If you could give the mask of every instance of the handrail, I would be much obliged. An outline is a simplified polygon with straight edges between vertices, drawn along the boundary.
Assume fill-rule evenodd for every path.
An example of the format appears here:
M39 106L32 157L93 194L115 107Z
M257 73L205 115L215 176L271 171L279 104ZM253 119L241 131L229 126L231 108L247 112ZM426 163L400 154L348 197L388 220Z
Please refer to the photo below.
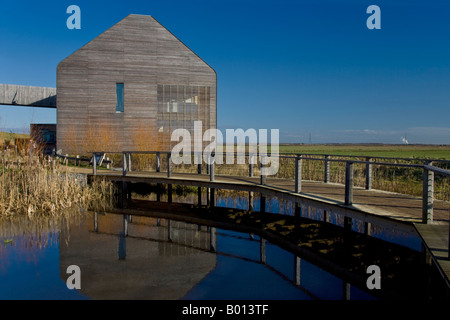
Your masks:
M430 165L424 165L423 167L427 170L432 171L436 173L450 177L450 170L447 170Z
M413 158L391 157L376 156L364 155L346 155L323 153L302 153L300 152L296 153L278 152L277 155L281 158L294 158L300 156L319 156L330 157L353 158L359 158L382 159L386 159L399 160L410 161L435 162L450 163L450 159L421 158ZM120 154L124 153L145 154L157 154L155 153L166 154L171 153L171 151L141 151L126 150L122 151L89 151L88 154L95 153L99 153ZM223 151L216 151L216 154L226 155L231 154L243 156L248 156L262 153L260 151L256 152L250 152L246 151L242 152L236 151L231 152ZM308 158L306 159L313 160L324 160L324 158ZM200 152L191 152L194 154L203 153L202 151ZM267 154L271 154L271 152L267 150Z
M403 158L370 156L349 156L326 154L275 153L268 152L264 154L260 153L256 152L238 151L223 152L219 151L207 155L210 157L207 162L206 171L210 177L210 181L214 181L215 177L214 172L214 159L219 155L223 157L232 155L238 157L260 157L260 165L262 169L263 158L269 158L293 159L295 163L294 180L295 178L294 193L301 193L302 175L302 160L315 161L324 161L324 177L323 181L327 184L330 180L330 163L334 162L339 163L345 163L345 205L351 206L353 202L354 164L361 164L365 165L366 186L364 187L369 191L372 187L372 171L373 166L386 166L423 169L422 220L423 223L433 223L434 173L450 176L450 171L431 165L433 162L446 163L450 163L450 160L434 159ZM168 178L172 176L172 153L169 151L124 151L120 152L116 151L111 152L104 151L100 152L92 152L92 154L107 153L118 154L122 154L123 164L123 177L131 170L131 154L156 154L156 172L161 172L161 155L166 155L167 173ZM371 159L391 159L415 162L423 160L424 164L410 163L396 163L380 161L371 161ZM249 161L249 177L253 177L253 169L256 161ZM266 174L261 173L260 185L264 185L267 183ZM198 174L202 174L202 164L203 160L201 160L193 163L198 165ZM192 157L205 155L201 152L192 152ZM96 174L96 163L93 163L93 173ZM330 157L348 158L352 159L334 159ZM310 156L322 155L324 157L310 157ZM358 160L358 158L365 158L366 160Z

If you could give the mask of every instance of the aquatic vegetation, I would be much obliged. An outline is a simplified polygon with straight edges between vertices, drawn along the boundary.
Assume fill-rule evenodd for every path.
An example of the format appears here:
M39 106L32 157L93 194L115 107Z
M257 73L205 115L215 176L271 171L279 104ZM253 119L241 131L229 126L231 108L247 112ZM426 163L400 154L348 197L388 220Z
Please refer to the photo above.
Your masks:
M59 215L67 209L74 206L86 209L98 209L107 206L112 203L114 191L111 183L104 181L96 181L89 185L87 184L83 175L66 172L64 167L53 161L50 162L43 159L36 159L26 162L26 160L18 161L18 165L12 165L3 159L3 164L0 170L0 216L19 215L28 215L29 217L47 215Z

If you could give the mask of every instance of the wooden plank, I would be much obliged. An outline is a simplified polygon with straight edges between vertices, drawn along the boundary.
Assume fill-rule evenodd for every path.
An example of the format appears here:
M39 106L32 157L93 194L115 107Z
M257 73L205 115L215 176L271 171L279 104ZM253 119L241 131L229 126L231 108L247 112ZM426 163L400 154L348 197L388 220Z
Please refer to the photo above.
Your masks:
M0 104L9 105L52 108L56 108L56 88L44 87L26 86L20 85L0 84Z
M426 246L430 251L435 262L439 267L441 269L441 273L445 278L448 284L450 283L450 261L448 253L449 251L449 227L445 225L421 224L414 224L414 225L424 242Z

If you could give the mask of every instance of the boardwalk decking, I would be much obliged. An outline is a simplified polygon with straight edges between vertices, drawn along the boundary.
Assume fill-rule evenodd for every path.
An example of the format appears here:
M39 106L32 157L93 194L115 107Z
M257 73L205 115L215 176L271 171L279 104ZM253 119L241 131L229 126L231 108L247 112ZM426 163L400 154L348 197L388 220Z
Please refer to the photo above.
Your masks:
M422 198L413 196L395 193L376 190L366 190L363 188L354 187L353 203L350 207L370 214L413 223L420 223L422 220ZM158 173L154 172L128 172L126 177L122 177L121 172L105 171L101 171L96 174L114 177L120 180L124 178L128 181L137 181L173 182L174 184L195 185L195 183L202 183L219 189L224 188L241 187L241 190L251 186L261 186L259 176L254 178L238 176L216 175L214 181L210 183L208 175L203 175L184 173L174 173L169 179L166 173L162 172ZM328 204L333 204L344 206L345 189L344 185L332 183L326 183L314 181L302 181L302 190L300 196L321 201ZM434 224L439 224L448 225L449 219L450 203L444 201L434 200ZM278 190L282 192L294 193L294 180L285 179L267 178L265 188Z
M439 225L415 224L416 229L426 245L437 265L439 265L442 276L445 280L447 282L447 286L450 286L450 262L448 250L449 244L449 226Z

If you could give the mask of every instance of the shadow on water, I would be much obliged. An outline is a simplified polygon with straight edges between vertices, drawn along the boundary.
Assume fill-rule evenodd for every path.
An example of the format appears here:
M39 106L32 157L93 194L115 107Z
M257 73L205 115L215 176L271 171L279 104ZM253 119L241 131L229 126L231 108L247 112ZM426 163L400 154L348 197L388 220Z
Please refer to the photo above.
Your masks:
M423 256L419 238L407 227L361 223L356 219L350 222L330 209L298 205L282 199L251 193L157 184L127 184L118 188L117 206L105 212L84 212L55 221L49 220L36 227L36 221L1 221L0 272L0 299L176 299L233 299L336 300L409 299L426 300L440 296L441 290L431 279L433 271ZM80 266L81 273L81 290L70 290L66 288L67 268L72 265ZM381 269L380 289L368 289L367 281L370 276L366 268L374 264Z

